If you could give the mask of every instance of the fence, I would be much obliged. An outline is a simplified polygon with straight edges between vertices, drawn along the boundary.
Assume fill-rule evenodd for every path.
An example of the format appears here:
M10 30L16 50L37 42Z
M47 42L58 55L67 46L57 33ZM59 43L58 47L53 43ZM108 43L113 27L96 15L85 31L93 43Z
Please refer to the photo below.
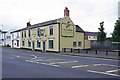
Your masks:
M91 49L99 49L112 50L120 50L120 43L116 42L115 44L115 42L107 41L100 42L96 41L97 42L91 42Z
M99 55L104 56L104 55L108 56L106 55L111 56L116 56L116 57L120 56L120 50L114 51L116 50L99 50L95 49L97 50L93 50L87 49L89 50L85 49L87 50L80 49L76 49L68 48L63 48L63 52L66 53L71 53L76 54L74 53L79 54L81 54L79 53L84 54L95 55Z

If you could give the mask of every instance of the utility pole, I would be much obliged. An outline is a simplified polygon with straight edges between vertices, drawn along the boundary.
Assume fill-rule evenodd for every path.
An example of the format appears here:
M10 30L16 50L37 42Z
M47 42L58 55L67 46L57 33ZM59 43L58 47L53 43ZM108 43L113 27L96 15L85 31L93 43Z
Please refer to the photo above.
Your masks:
M3 47L3 25L1 25L1 41Z

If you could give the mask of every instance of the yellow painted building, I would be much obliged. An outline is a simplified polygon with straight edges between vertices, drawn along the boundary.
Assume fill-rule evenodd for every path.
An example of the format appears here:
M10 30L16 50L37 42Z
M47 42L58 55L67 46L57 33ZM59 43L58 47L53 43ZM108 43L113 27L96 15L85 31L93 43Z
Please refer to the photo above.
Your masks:
M84 33L79 26L75 25L72 21L69 16L69 12L68 8L65 8L64 13L64 17L62 18L57 19L48 21L41 23L37 23L39 24L32 25L29 23L27 23L27 27L22 29L21 28L20 35L20 48L23 48L35 50L47 51L51 51L58 52L62 51L67 48L68 49L81 49L90 48L88 43L88 45L85 44L85 42Z

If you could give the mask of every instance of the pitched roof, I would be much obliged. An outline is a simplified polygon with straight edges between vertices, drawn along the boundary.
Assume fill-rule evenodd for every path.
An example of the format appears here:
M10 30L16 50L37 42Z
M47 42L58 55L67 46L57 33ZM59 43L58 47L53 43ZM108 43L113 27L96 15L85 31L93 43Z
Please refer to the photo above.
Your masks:
M21 29L15 30L9 33L11 33L18 32L26 28L26 27Z
M4 31L0 30L0 32L5 33L7 33L7 31Z
M76 28L76 32L83 32L84 34L84 31L80 26L76 25L75 24Z
M57 19L51 20L44 22L32 25L18 30L12 31L11 33L17 32L23 30L34 28L40 27L52 24L55 24L59 22L57 21L62 19L63 18L59 18Z
M93 36L97 36L98 32L93 32L85 31L85 35Z
M59 18L57 19L51 20L44 22L32 25L31 28L36 27L41 27L46 25L55 24L59 22L57 21L63 18Z

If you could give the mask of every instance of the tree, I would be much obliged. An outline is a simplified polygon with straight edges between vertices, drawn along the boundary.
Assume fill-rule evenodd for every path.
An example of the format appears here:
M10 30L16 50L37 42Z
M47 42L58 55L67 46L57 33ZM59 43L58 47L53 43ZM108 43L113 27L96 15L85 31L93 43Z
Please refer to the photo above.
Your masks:
M118 20L117 19L114 27L114 30L112 34L112 38L113 42L120 42L120 17Z
M99 30L98 33L97 38L98 36L98 41L105 41L106 39L106 32L105 34L104 29L103 25L104 27L104 22L101 22L100 24L100 28L97 29Z

